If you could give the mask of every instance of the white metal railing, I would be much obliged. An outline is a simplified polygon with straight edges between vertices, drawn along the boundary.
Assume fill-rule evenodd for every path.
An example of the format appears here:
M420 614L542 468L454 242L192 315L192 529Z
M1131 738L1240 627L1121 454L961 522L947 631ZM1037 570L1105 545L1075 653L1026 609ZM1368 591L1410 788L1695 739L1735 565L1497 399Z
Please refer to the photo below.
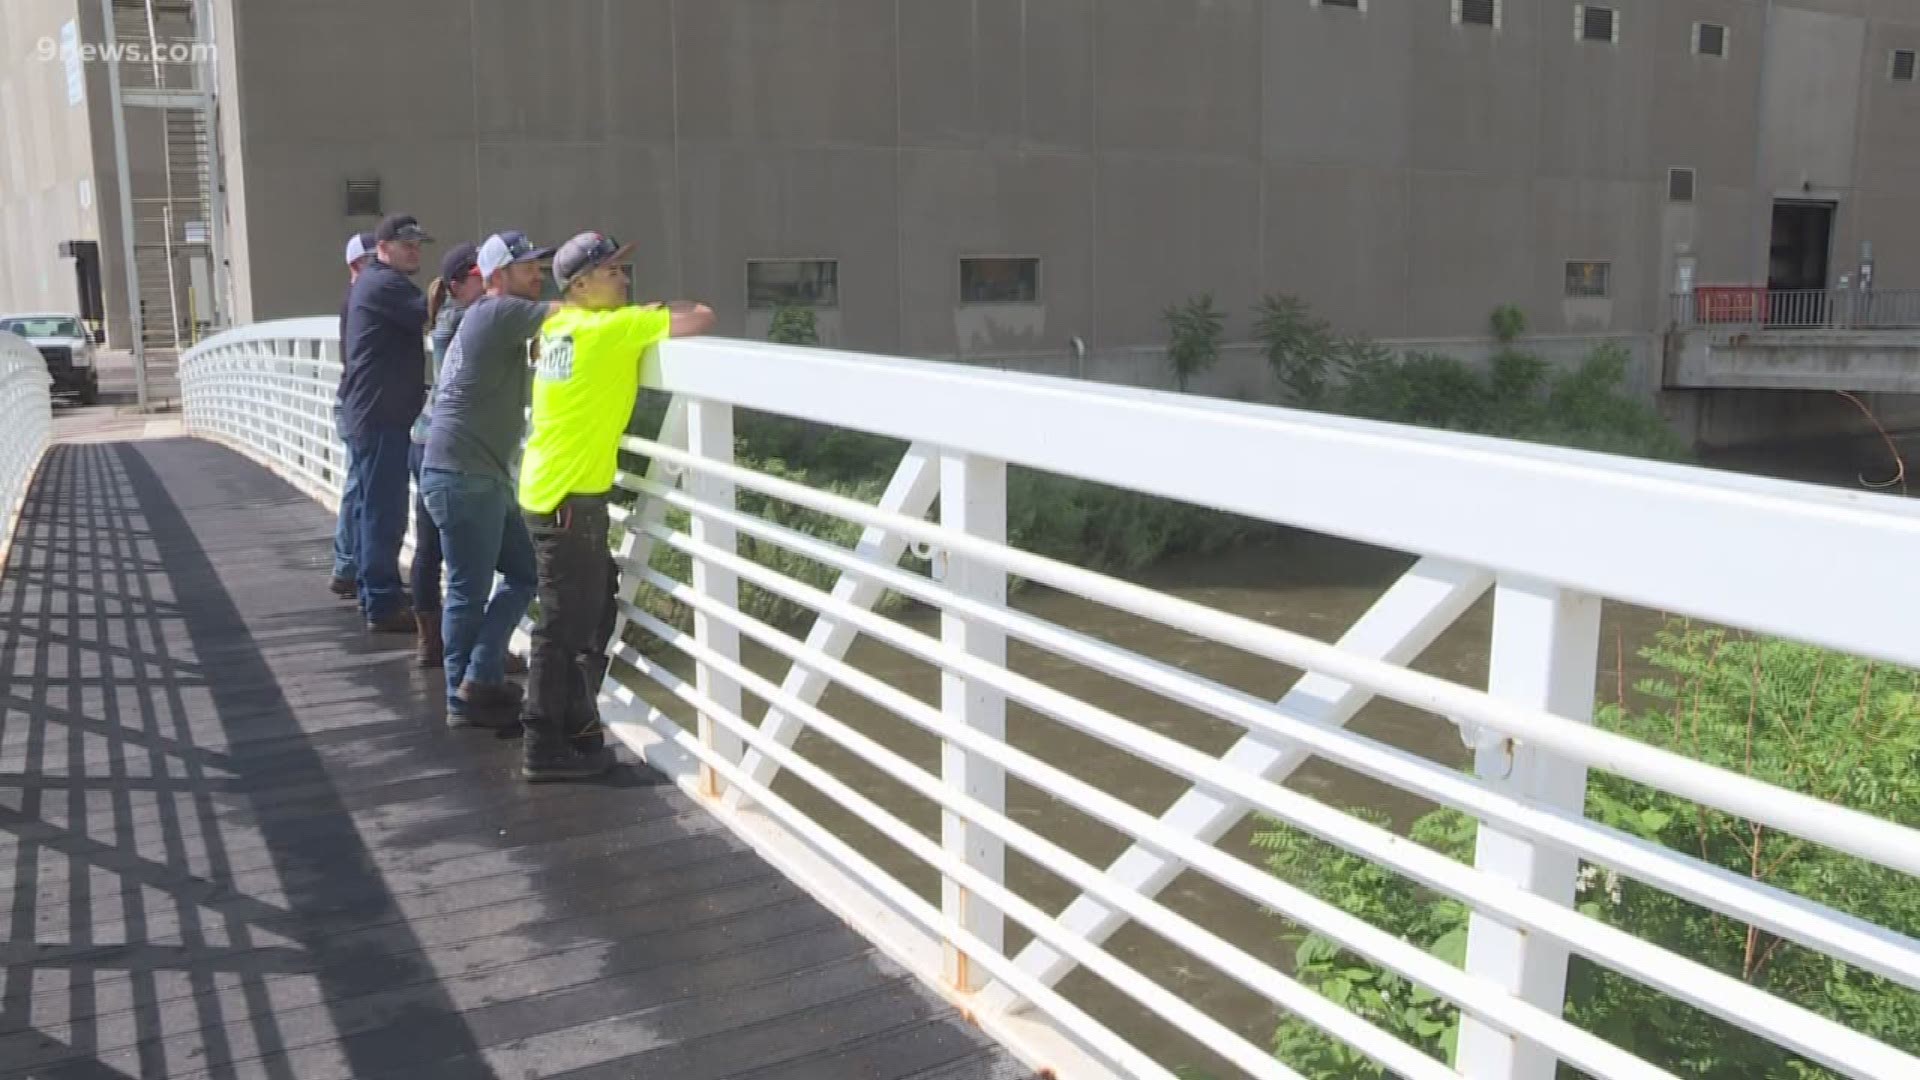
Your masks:
M668 342L648 366L648 384L675 395L658 438L628 440L651 468L618 481L640 498L616 523L625 619L694 661L690 681L620 635L602 706L615 732L802 884L1032 1063L1065 1075L1171 1076L1169 1063L1123 1037L1059 984L1078 966L1254 1077L1295 1075L1168 982L1103 944L1134 921L1234 982L1406 1077L1549 1078L1562 1060L1597 1078L1669 1075L1561 1017L1567 958L1575 953L1841 1073L1892 1079L1920 1076L1911 1054L1576 912L1570 903L1581 862L1606 868L1918 990L1920 941L1603 826L1583 812L1588 770L1607 771L1913 876L1920 875L1920 832L1690 760L1591 726L1601 597L1920 667L1910 613L1920 609L1920 511L1906 500L1192 397L839 352L714 339ZM1421 558L1338 642L1326 643L1009 547L1005 540L1009 462L1419 554ZM184 356L180 373L189 427L312 484L330 467L332 318L270 324L221 334ZM1158 899L1187 870L1324 935L1458 1006L1465 1018L1454 1068L1423 1055ZM1273 877L1216 844L1250 810L1270 815L1467 905L1475 912L1463 969ZM1276 703L1008 606L1007 575L1018 575L1308 673ZM892 436L912 443L876 506L736 466L736 406ZM1475 863L1459 863L1282 786L1308 756L1321 757L1482 822ZM1009 639L1083 666L1240 727L1241 741L1216 757L1007 666ZM1006 738L1007 703L1023 706L1193 785L1165 813L1149 813ZM1343 729L1377 695L1458 725L1477 755L1472 776ZM1495 596L1491 670L1486 691L1405 666L1489 590ZM1009 775L1123 836L1132 846L1113 864L1092 863L1006 808ZM774 784L788 772L938 876L938 891L919 891ZM926 702L847 662L848 647L864 634L940 670L939 702ZM940 741L937 766L821 707L834 684ZM739 510L742 488L860 524L864 535L850 550ZM938 829L925 830L830 768L819 748L860 760L940 809ZM841 571L825 592L738 555L745 534ZM740 610L743 581L818 613L805 638L791 637ZM1063 911L1020 893L1004 871L1012 848L1081 891ZM940 610L937 636L872 611L887 589ZM691 633L666 623L633 601L645 583L693 610ZM742 663L743 638L791 663L778 681ZM693 558L689 582L650 567L656 543ZM898 566L909 544L932 557L930 575ZM1035 939L1018 953L1005 947L1008 919ZM671 508L691 515L688 532L665 526ZM767 704L757 723L744 720L750 697Z
M0 330L0 571L6 566L11 543L27 493L40 460L49 444L51 425L51 381L44 358L25 338Z
M1862 290L1855 288L1819 290L1772 290L1761 287L1708 287L1670 297L1675 328L1686 329L1705 327L1728 330L1875 330L1920 328L1920 290Z

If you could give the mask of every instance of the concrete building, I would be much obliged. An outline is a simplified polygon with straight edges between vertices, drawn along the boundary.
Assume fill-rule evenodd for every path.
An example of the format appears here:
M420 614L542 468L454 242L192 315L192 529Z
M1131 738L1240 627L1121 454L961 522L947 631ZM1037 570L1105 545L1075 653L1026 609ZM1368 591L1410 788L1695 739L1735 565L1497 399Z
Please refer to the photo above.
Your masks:
M213 306L221 266L213 255L220 222L208 169L212 149L201 95L193 90L210 53L197 36L195 15L209 0L4 0L0 10L0 206L0 310L68 309L105 328L110 343L124 348L131 340L122 223L132 221L134 260L140 271L140 300L149 343L169 346L215 320ZM115 83L131 105L122 114L129 183L123 205L112 102ZM105 32L110 10L116 31Z
M1651 393L1680 249L1692 252L1699 284L1832 286L1871 241L1879 288L1920 287L1920 4L1902 0L1206 0L213 0L233 313L241 321L335 310L344 237L396 208L416 213L444 243L510 224L551 240L593 225L638 242L637 292L712 300L730 333L761 333L777 300L813 302L829 339L853 348L1065 368L1077 337L1101 375L1164 384L1162 309L1204 291L1230 312L1229 337L1248 339L1253 307L1266 292L1296 293L1343 330L1472 350L1496 305L1519 304L1544 349L1571 354L1601 335L1628 341ZM32 206L74 200L85 147L12 134L48 195L6 189L9 233ZM40 278L59 229L38 220L29 244L5 246L0 307L51 298ZM57 64L24 69L10 58L11 128L65 106ZM89 8L95 0L6 0L6 54ZM82 236L98 217L101 139L93 132L94 215L67 205L61 227ZM1225 365L1204 388L1248 391L1264 374L1253 364Z

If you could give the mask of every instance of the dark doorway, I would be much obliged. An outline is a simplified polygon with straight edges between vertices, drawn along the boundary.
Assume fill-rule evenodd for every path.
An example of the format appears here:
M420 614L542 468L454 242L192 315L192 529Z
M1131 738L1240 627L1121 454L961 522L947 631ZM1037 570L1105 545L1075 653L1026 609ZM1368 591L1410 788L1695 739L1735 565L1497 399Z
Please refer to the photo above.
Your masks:
M98 242L87 240L63 241L59 247L59 255L74 259L77 301L80 310L76 313L89 328L97 342L104 342L104 307Z
M1768 286L1771 295L1768 307L1769 325L1819 325L1825 322L1831 237L1836 206L1830 202L1784 200L1774 203Z

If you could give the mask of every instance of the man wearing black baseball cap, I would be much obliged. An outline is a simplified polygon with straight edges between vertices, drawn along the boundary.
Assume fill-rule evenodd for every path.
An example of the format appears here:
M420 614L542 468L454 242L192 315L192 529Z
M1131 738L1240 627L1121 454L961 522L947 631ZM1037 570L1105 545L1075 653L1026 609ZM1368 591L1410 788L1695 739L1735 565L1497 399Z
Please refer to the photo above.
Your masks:
M504 677L509 638L533 599L536 584L535 551L515 504L513 479L527 404L529 342L558 304L540 302L542 263L553 251L535 247L522 232L508 231L490 236L477 250L476 269L487 292L466 311L439 373L421 478L422 496L438 528L447 571L442 631L449 726L517 727L520 690Z
M416 624L401 587L398 560L409 508L408 460L411 441L408 432L425 401L427 309L425 294L408 278L422 265L421 245L431 239L412 215L394 214L382 221L376 232L376 256L351 287L343 343L344 372L341 393L344 433L360 475L359 524L357 550L360 611L370 631L414 633Z
M554 256L554 274L564 305L541 327L529 429L517 495L535 546L540 608L534 631L523 723L526 728L522 776L532 782L585 779L606 771L613 763L594 703L607 667L606 651L615 621L617 572L608 548L610 521L608 499L616 472L619 446L642 384L642 367L653 347L665 337L704 334L714 326L714 313L702 304L632 306L628 301L630 248L598 232L587 232L570 239Z
M336 435L347 448L345 473L334 538L334 555L330 588L333 594L343 599L357 596L357 559L359 480L345 432L341 388L344 382L344 375L337 385L333 414ZM351 296L351 288L367 265L374 260L377 241L373 232L360 232L349 238L345 251L345 259L349 272L348 290L344 293L339 323L339 336L344 350L348 304Z

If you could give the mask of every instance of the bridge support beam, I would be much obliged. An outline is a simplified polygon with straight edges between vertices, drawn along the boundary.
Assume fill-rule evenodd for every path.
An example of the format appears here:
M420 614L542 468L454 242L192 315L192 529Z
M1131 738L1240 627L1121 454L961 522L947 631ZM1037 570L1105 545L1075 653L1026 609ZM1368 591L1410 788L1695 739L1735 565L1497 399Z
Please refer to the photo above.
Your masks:
M1596 680L1601 600L1536 581L1502 576L1497 583L1488 690L1493 696L1578 721L1591 721ZM1566 947L1475 911L1471 917L1465 968L1556 1016L1563 1010L1568 952ZM1482 739L1475 757L1476 771L1489 786L1508 795L1584 815L1586 766L1506 738ZM1574 902L1578 859L1570 852L1480 825L1475 864L1482 871L1569 907ZM1467 1017L1463 1016L1456 1065L1462 1075L1481 1080L1553 1080L1558 1065L1554 1055L1539 1045Z
M734 461L734 429L732 405L698 399L687 404L688 452L730 466ZM695 591L725 608L738 610L738 575L696 554L693 559L691 584ZM696 663L696 688L719 708L735 717L742 716L742 691L739 683L706 662ZM740 658L740 633L733 625L696 610L694 617L694 637L699 644L737 665ZM744 740L719 718L702 712L697 723L701 742L730 764L741 761ZM702 502L728 510L737 510L737 489L732 480L702 472L687 476L688 493ZM737 554L737 533L735 527L705 515L694 515L690 526L692 539L731 554ZM701 764L701 794L715 798L723 794L721 780L712 765Z
M927 515L940 488L939 453L930 447L915 443L905 453L878 505L878 509L917 519ZM858 634L854 627L822 614L813 622L805 641L806 650L836 660L843 659ZM866 527L853 553L862 560L889 567L897 565L906 548L906 539L875 526ZM816 704L829 685L827 677L797 664L791 665L781 684L782 691L809 705ZM869 610L886 590L868 579L842 574L831 591L832 599ZM770 704L760 728L781 746L791 746L800 733L802 722ZM779 764L756 750L748 750L742 766L757 785L769 785L779 770ZM741 789L733 788L726 794L727 809L737 809L746 801Z
M1402 665L1412 662L1492 586L1492 574L1476 568L1429 558L1416 562L1339 640L1340 649ZM1331 728L1345 726L1374 696L1369 690L1323 675L1308 672L1276 705L1281 711ZM1249 805L1198 785L1184 794L1160 818L1167 826L1207 843L1216 842L1244 818ZM1304 763L1311 753L1296 743L1261 734L1246 734L1222 758L1226 765L1280 784ZM1168 887L1186 867L1183 861L1137 842L1109 867L1108 876L1150 899ZM1059 918L1062 927L1098 945L1127 924L1128 916L1085 894L1072 902ZM1053 986L1075 968L1076 962L1044 942L1034 941L1021 952L1017 962L1045 985ZM1016 1009L1021 1003L1002 985L983 995L983 1009Z
M1006 463L970 455L943 454L940 461L941 525L990 543L1006 543ZM1005 699L1002 691L944 669L941 674L941 703L945 718L1003 744L1006 740ZM946 785L997 813L1005 810L1006 779L1003 766L949 743L942 743L942 776ZM942 838L944 849L996 883L1004 883L1005 853L1003 840L950 811L942 811ZM999 566L949 552L935 553L935 572L960 597L1003 608L1007 599L1007 574ZM1004 916L950 878L942 878L943 914L998 953L1004 950ZM1005 668L1007 651L1005 631L944 610L941 619L943 643L996 668ZM969 963L969 957L949 942L943 947L946 980L959 991L977 991L986 984L985 969Z

